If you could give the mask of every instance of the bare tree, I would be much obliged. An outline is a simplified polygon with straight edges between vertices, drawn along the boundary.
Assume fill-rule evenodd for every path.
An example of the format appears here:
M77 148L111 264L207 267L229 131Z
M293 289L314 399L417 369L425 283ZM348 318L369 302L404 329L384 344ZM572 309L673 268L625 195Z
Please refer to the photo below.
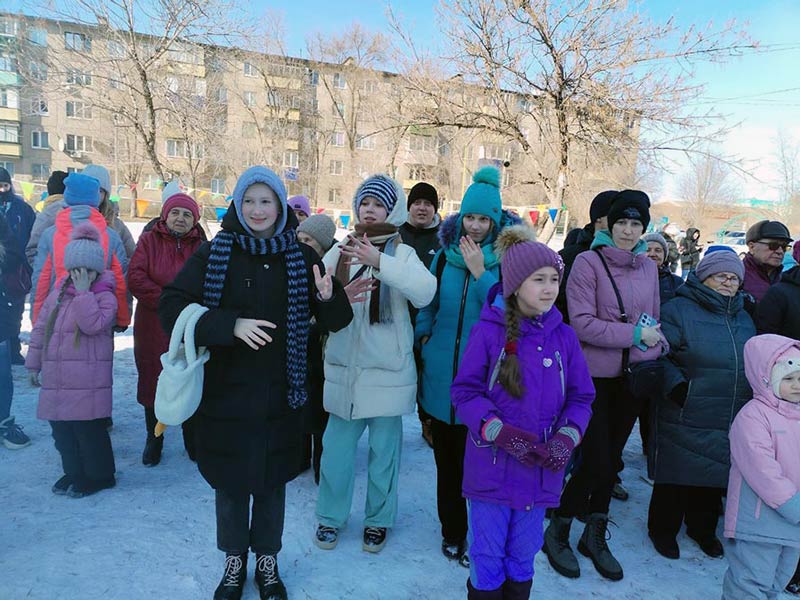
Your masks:
M779 176L779 199L782 205L782 216L790 219L791 224L796 224L800 219L800 143L782 130L779 130L775 138L774 160Z
M738 196L739 190L733 179L731 169L726 163L709 153L691 158L688 167L678 181L678 192L685 205L683 216L688 227L702 225L712 209L730 204Z
M719 29L680 31L674 21L654 24L625 0L458 0L440 3L441 32L447 44L447 58L434 78L430 76L433 60L415 47L415 40L395 18L394 26L415 60L401 67L410 85L429 100L420 104L419 121L433 125L479 129L512 142L529 161L528 177L521 181L544 195L549 206L558 210L573 203L570 188L577 179L586 179L582 188L603 187L604 172L613 167L632 172L642 153L669 150L692 151L705 136L698 133L713 121L713 114L687 110L687 102L698 95L702 87L691 82L691 66L699 60L720 60L752 46L735 35L731 24ZM457 74L463 85L461 93L453 93L452 82L441 76L443 71Z

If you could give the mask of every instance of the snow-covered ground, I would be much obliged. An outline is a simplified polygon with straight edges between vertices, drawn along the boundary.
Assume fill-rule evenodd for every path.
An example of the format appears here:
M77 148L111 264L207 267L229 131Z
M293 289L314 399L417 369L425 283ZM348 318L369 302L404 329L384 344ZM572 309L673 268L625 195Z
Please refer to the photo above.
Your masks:
M15 393L12 412L34 442L25 449L10 452L0 445L0 600L144 600L157 597L173 600L210 599L222 572L223 556L215 547L214 495L183 451L180 430L168 429L161 465L146 469L140 461L145 436L143 414L137 402L132 329L116 337L114 427L111 435L117 466L117 487L80 500L51 494L50 487L62 474L47 422L36 420L37 391L29 385L24 367L14 367ZM363 438L358 450L356 491L350 525L343 532L337 549L322 552L312 543L317 488L309 471L287 486L286 524L279 564L291 599L335 600L348 599L455 599L465 597L466 570L442 557L435 497L435 472L432 452L421 438L417 418L405 418L398 521L380 555L367 554L361 548L367 448ZM615 583L600 578L588 560L579 555L583 577L571 581L556 574L542 555L537 556L533 598L566 597L624 600L707 600L719 597L726 561L707 558L683 533L679 538L682 556L677 562L664 559L653 550L646 534L646 513L651 489L640 477L645 467L636 431L626 451L624 479L632 497L627 503L613 501L610 545L625 568L625 579ZM250 578L243 598L254 600L259 598ZM582 529L577 521L572 534L575 545Z

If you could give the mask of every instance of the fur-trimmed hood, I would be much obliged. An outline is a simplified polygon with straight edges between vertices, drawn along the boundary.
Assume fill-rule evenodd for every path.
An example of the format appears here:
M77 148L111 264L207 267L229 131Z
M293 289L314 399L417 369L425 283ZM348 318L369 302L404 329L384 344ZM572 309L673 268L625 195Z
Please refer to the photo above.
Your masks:
M449 215L443 220L438 232L438 237L440 241L442 248L446 248L458 243L461 226L462 213L454 213ZM507 209L502 209L500 229L501 231L507 227L520 224L523 222L520 217ZM493 230L491 234L486 240L493 243L499 233Z

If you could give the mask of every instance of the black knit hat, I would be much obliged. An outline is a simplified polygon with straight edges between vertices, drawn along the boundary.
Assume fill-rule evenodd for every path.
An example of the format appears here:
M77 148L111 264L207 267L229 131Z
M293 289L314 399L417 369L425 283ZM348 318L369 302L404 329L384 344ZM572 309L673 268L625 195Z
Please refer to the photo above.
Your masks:
M593 225L598 219L607 216L613 199L614 199L619 192L616 190L607 190L596 195L592 201L590 208L590 220Z
M66 172L58 170L52 172L47 183L47 188L48 196L63 194L65 189L64 179L69 175Z
M436 212L439 208L439 201L436 189L431 185L425 182L421 182L416 184L412 187L408 196L407 208L410 208L414 201L421 199L430 201L433 205Z
M644 192L637 190L624 190L616 194L611 204L608 214L608 226L609 232L613 227L614 223L622 219L635 219L640 221L646 230L650 222L650 199Z

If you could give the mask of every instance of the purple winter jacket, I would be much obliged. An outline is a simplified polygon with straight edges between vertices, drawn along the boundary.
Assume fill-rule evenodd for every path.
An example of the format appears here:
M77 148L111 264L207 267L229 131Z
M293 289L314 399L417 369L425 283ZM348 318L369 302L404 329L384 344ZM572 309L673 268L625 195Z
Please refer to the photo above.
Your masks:
M630 348L630 363L656 359L668 350L668 344L662 335L662 343L644 352L633 346L636 324L643 312L656 319L660 320L660 297L657 265L640 250L641 245L646 251L646 245L642 241L632 252L614 247L607 232L599 232L591 248L600 247L619 290L628 319L627 323L622 323L618 301L611 283L600 258L594 250L581 253L576 259L567 282L567 294L570 322L580 340L592 377L605 378L619 377L622 373L622 349Z
M48 296L43 304L42 317L35 322L25 365L28 370L41 372L41 387L37 415L41 419L57 421L79 421L110 417L112 410L112 369L114 348L112 328L116 321L117 301L115 294L115 277L111 271L105 271L92 284L89 291L79 293L70 282L64 293L49 343L44 347L46 325L55 306L61 286L61 281ZM76 332L79 328L80 334L76 343Z
M553 472L538 466L525 466L503 450L482 439L480 432L484 421L495 415L504 422L537 434L542 441L548 439L562 426L568 424L583 434L591 417L591 404L594 399L594 387L574 330L563 323L561 315L555 307L536 320L528 319L523 321L517 347L525 394L519 399L513 397L497 382L489 389L490 379L505 342L505 322L502 301L496 302L502 285L497 283L491 290L478 323L473 326L459 370L451 388L451 398L458 417L468 428L465 454L462 492L465 497L506 505L516 510L529 510L533 507L551 507L559 505L565 471Z

